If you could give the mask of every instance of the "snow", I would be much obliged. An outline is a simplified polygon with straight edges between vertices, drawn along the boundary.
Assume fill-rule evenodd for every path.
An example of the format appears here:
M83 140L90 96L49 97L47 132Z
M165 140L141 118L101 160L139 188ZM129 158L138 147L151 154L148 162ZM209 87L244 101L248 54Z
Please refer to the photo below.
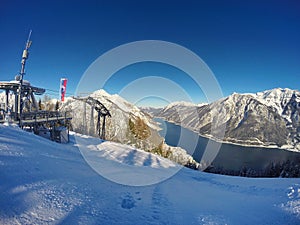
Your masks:
M202 107L208 105L208 103L199 103L198 102L197 107Z
M177 102L173 102L167 105L164 109L165 110L167 110L174 107L196 107L197 105L191 102L179 101L175 101Z
M61 101L55 98L51 98L53 99L50 99L47 103L55 105L58 101L59 102Z
M294 93L299 93L300 92L286 88L276 88L274 89L256 93L256 99L263 103L276 109L279 114L281 115L283 111L285 105L287 104Z
M119 95L115 94L111 95L106 92L105 90L101 89L91 94L91 97L105 98L107 102L108 100L112 103L116 104L118 107L119 108L126 112L131 112L132 110L132 105L121 97Z
M151 185L167 179L175 174L182 167L175 163L162 157L125 145L108 141L104 142L98 139L94 139L92 145L90 138L81 138L82 135L74 134L76 139L76 143L85 159L93 169L107 179L123 185L140 186Z
M137 182L139 173L146 171L148 177L162 175L179 167L172 162L128 146L109 142L103 142L98 139L72 133L70 144L59 144L23 131L16 127L6 126L0 126L0 224L219 224L300 224L300 179L284 179L276 178L272 179L231 177L204 173L185 168L181 168L175 175L159 183L145 186L131 186L113 182L100 175L88 164L82 151L95 160L102 163L98 167L113 174L117 172L118 176ZM125 157L133 153L135 157Z
M152 129L159 130L159 127L154 123L150 121L151 119L146 115L136 106L132 104L117 94L112 95L108 93L105 90L101 89L96 91L91 94L91 97L93 97L100 100L103 104L107 106L111 104L115 105L117 108L123 112L131 114L144 120L148 126L152 128Z

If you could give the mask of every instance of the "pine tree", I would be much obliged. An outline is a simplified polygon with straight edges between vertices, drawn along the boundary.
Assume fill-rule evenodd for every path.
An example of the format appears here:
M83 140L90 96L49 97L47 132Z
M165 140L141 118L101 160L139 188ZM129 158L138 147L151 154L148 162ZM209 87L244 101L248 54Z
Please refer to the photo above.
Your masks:
M39 110L42 110L42 102L40 98L38 104Z
M58 111L59 109L59 101L56 101L55 110Z

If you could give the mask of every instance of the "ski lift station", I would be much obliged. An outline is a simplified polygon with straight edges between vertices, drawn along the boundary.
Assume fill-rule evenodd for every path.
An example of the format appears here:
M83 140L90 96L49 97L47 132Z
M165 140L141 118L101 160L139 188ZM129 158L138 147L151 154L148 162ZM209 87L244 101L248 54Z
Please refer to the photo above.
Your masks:
M0 81L0 90L4 91L5 95L5 101L0 106L0 123L7 123L16 124L23 129L28 129L39 135L47 137L54 141L64 143L69 141L69 129L71 117L68 117L66 113L62 113L58 111L40 110L34 95L43 95L46 89L32 86L29 81L24 80L25 70L25 65L29 55L29 49L32 43L30 40L31 30L22 55L21 68L19 75L17 75L13 81Z

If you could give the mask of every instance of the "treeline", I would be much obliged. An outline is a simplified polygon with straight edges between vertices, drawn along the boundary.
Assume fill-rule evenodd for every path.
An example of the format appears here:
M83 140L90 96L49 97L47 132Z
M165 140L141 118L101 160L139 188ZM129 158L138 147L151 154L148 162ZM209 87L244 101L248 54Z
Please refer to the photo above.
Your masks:
M233 170L225 169L224 167L216 166L212 164L203 171L205 172L218 174L235 176L248 177L272 177L293 178L300 178L300 161L295 161L285 160L287 161L277 162L271 162L262 170L258 170L244 166L239 170ZM187 164L186 166L193 169L198 169Z
M49 95L45 95L44 94L43 99L39 99L38 104L39 111L40 110L56 111L59 110L60 106L60 102L58 100L54 101L52 101L52 99Z

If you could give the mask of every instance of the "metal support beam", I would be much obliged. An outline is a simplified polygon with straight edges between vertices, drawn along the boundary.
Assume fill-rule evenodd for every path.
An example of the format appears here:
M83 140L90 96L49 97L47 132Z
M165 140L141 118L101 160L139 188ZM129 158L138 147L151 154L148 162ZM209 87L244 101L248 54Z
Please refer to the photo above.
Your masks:
M105 138L106 134L105 136L106 131L105 130L105 126L106 116L103 116L102 127L101 131L101 135L100 138L104 140L105 140L106 136Z
M9 90L6 90L5 92L6 96L5 105L5 113L8 113L9 109Z
M92 107L91 110L95 109L98 113L97 118L97 128L96 128L98 136L102 139L105 139L106 129L105 131L106 121L106 116L112 117L109 111L100 101L89 96L88 97L78 98L77 97L73 97L74 99L82 101L85 105L88 104ZM85 119L86 113L86 107L84 107L83 120L83 126L86 126L86 117ZM102 116L103 120L102 123L102 127L100 121ZM94 124L93 121L90 121L90 125ZM91 120L93 120L93 119L91 115ZM84 133L86 134L86 128ZM93 115L93 113L90 114Z

